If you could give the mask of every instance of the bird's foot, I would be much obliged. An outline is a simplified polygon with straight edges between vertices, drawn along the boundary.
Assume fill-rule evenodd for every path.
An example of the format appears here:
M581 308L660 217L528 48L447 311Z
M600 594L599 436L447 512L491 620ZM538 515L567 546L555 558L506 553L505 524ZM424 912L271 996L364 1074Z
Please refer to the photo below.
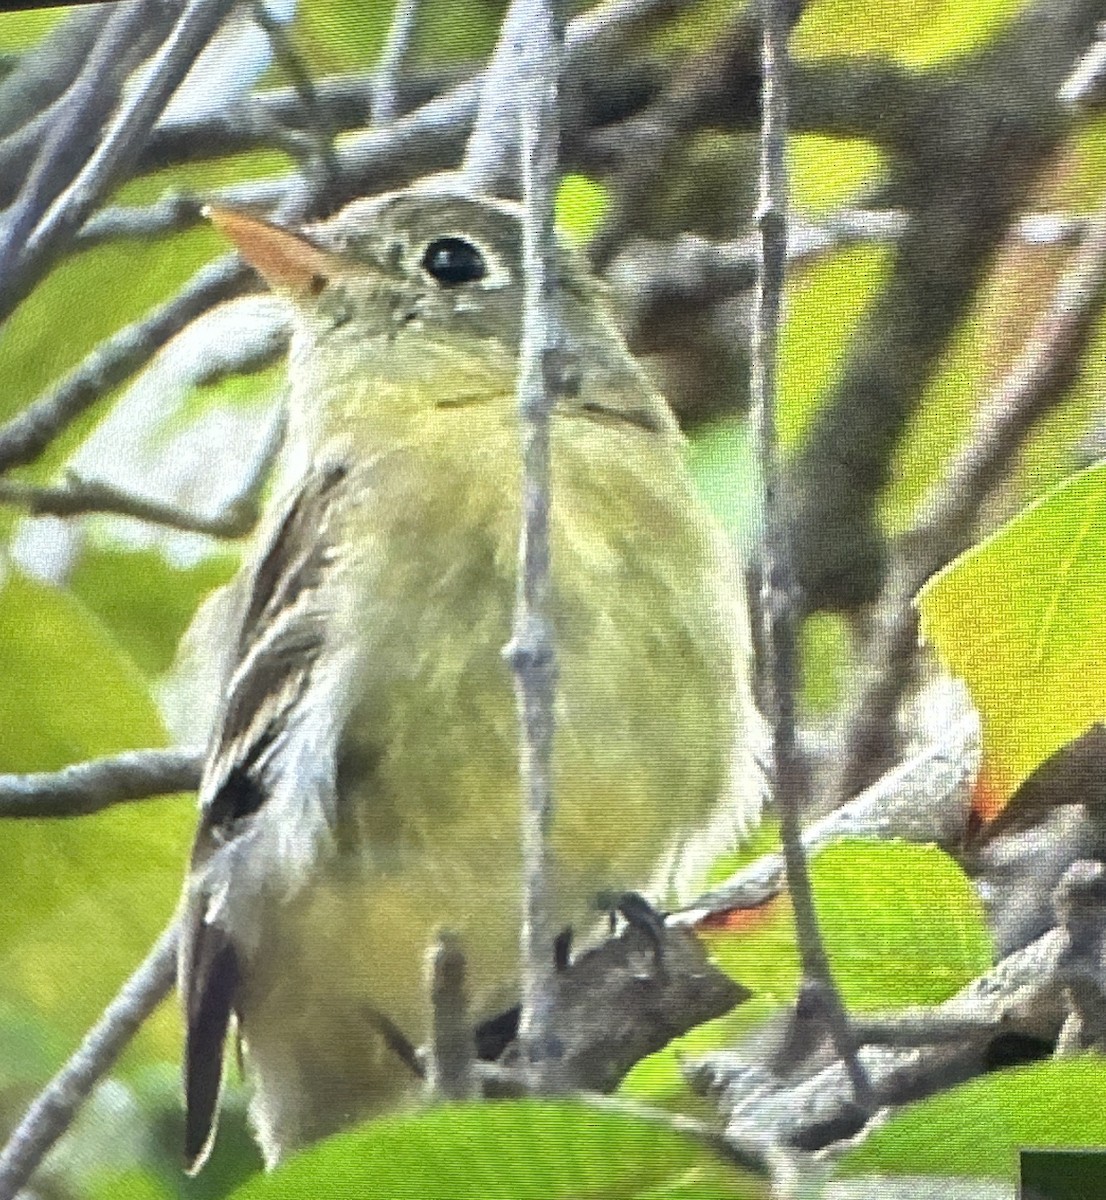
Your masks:
M664 952L665 919L663 915L638 892L627 892L619 894L605 894L599 897L599 905L608 912L612 935L617 927L617 918L620 914L630 927L643 934L652 945L656 974L662 978L666 975Z

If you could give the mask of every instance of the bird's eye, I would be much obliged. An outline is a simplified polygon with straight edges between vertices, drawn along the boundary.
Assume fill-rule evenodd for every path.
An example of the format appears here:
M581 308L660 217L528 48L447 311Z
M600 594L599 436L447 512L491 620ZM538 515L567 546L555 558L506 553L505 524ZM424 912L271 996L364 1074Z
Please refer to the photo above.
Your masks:
M483 256L478 248L463 238L452 236L433 240L426 248L421 263L422 268L443 287L451 287L480 280L487 274L487 267Z

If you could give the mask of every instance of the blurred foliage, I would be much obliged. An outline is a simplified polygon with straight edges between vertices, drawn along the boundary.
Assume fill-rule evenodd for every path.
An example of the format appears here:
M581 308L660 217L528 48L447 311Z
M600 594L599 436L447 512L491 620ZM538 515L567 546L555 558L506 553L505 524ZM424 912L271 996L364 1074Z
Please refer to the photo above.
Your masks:
M871 10L850 0L823 0L811 6L796 29L792 47L797 58L821 58L848 54L890 57L912 68L930 67L980 47L1025 5L1026 0L974 0L969 6L954 0L893 0L880 6L879 20L872 20Z
M201 538L141 542L108 520L76 544L62 570L30 558L25 573L0 556L0 771L41 770L166 739L156 701L196 604L235 570L238 551ZM135 803L77 821L7 822L0 845L0 1122L10 1125L153 941L175 907L194 814L190 798ZM956 565L926 593L925 622L949 665L968 679L984 719L989 758L1009 789L1050 751L1102 715L1102 470L1079 475ZM396 1116L338 1139L239 1192L241 1199L309 1195L540 1197L598 1196L709 1200L762 1194L696 1144L650 1124L565 1104L509 1104ZM812 869L834 967L849 1004L866 1010L940 1001L989 965L991 949L978 899L956 864L933 847L853 842L823 852ZM150 1023L43 1173L43 1194L59 1200L217 1200L258 1171L245 1127L242 1089L233 1088L215 1157L197 1181L179 1172L178 1018L170 1003ZM1081 1059L998 1073L902 1111L844 1160L848 1173L1012 1175L1017 1143L1081 1145L1104 1141L1100 1064ZM0 331L0 421L21 410L111 334L168 299L226 244L203 226L173 235L109 243L63 259ZM1011 242L993 260L971 310L934 373L881 501L887 528L906 529L995 384L1006 374L1068 259L1068 249ZM791 272L782 337L780 431L785 448L800 446L848 358L853 337L889 273L892 249L872 242L828 251ZM877 11L857 0L816 0L798 26L793 47L800 61L852 55L887 57L917 72L945 69L983 45L1024 7L1024 0L890 0ZM682 1079L681 1061L758 1036L792 998L798 976L790 908L780 899L709 938L718 962L756 993L751 1001L637 1066L623 1092L667 1106L701 1112ZM749 135L708 129L691 137L675 179L648 203L663 229L738 238L755 200L755 141ZM1041 427L997 504L1009 516L1055 487L1086 461L1106 385L1106 323L1101 322L1070 400ZM790 143L791 205L807 221L876 202L891 165L870 141L803 134ZM288 28L314 74L372 70L389 25L391 5L360 0L300 0ZM704 495L733 536L750 546L756 535L757 474L745 420L731 417L695 429L688 460ZM259 424L281 388L281 368L196 385L148 417L151 436L168 456L180 454L212 412ZM423 0L412 55L417 66L473 65L493 46L503 0ZM1033 199L1034 209L1089 212L1106 187L1106 117L1073 131ZM115 201L141 206L176 188L198 193L288 171L285 152L265 149L158 170L119 188ZM802 632L807 711L826 717L849 691L851 631L840 617L815 617ZM734 20L735 0L706 0L652 26L642 52L680 60L705 48ZM603 221L610 199L605 181L576 173L563 179L556 212L563 232L582 246ZM130 385L91 410L22 475L52 481ZM62 16L63 9L0 13L0 53L34 45ZM206 449L214 474L230 478L245 467L241 442L224 434ZM714 864L715 879L776 844L769 821L746 848ZM287 72L267 57L240 67L240 85L287 83ZM0 537L21 531L25 523L3 513Z

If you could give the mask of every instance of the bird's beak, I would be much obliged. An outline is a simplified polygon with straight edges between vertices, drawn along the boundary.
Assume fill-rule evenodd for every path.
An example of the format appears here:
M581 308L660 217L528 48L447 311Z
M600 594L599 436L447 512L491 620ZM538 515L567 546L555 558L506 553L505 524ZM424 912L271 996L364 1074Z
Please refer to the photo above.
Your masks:
M299 234L280 227L260 218L216 205L206 205L202 214L234 243L244 259L255 268L272 288L298 296L317 295L333 275L337 262L336 257L315 245Z

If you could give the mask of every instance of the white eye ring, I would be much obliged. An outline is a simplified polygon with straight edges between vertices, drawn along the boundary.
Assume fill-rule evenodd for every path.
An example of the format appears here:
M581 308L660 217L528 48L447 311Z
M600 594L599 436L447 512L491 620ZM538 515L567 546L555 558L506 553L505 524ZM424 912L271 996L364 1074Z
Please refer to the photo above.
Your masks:
M424 242L415 247L407 246L406 265L409 273L416 277L430 277L423 264L428 245L453 239L467 243L473 247L483 259L485 272L481 278L467 283L463 286L485 290L497 290L506 286L511 280L511 274L500 258L483 243L465 232L453 230L443 232L434 236L429 242Z

